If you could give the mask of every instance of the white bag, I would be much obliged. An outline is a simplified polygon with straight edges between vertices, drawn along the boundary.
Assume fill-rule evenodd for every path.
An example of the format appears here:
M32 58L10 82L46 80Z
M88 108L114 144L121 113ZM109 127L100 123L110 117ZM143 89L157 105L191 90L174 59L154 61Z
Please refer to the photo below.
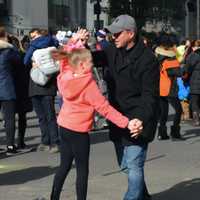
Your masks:
M46 85L47 82L49 81L50 77L44 74L40 69L40 68L37 67L33 67L30 72L30 76L33 81L34 82L39 85L43 86Z
M51 52L57 49L55 48L57 47L46 47L48 48L39 49L35 50L33 54L32 59L38 66L38 67L44 74L48 75L53 74L59 71L59 62L54 60L51 55Z

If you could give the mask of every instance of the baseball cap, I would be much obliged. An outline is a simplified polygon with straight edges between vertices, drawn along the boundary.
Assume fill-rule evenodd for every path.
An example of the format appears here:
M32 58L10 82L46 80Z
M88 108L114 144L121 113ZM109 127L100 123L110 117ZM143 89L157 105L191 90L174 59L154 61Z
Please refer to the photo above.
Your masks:
M116 18L112 23L112 24L106 27L107 30L112 33L118 33L125 30L131 30L135 31L137 30L137 26L134 18L129 15L124 14L126 15L121 15Z

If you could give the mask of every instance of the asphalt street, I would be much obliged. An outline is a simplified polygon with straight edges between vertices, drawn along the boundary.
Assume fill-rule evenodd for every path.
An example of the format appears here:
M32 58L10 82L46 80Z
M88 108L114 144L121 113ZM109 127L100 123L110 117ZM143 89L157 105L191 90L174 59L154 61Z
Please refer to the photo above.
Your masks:
M200 127L195 128L191 126L191 123L182 124L181 134L186 139L183 141L159 141L156 139L150 144L145 169L145 175L148 188L154 200L200 200L200 194ZM24 152L14 156L7 157L4 152L0 152L0 200L32 200L44 197L48 200L51 189L53 177L59 164L59 154L51 154L48 152L39 152L35 150L40 141L40 133L37 120L34 113L28 114L28 126L26 136L26 142L33 150ZM117 164L113 146L109 140L107 130L90 133L92 143L91 148L89 186L88 189L88 200L122 200L127 187L127 179L126 175L119 171ZM76 172L74 167L70 173L64 185L61 200L75 200L75 180ZM5 133L1 125L0 136L0 148L5 147ZM172 115L170 115L168 125L170 127Z

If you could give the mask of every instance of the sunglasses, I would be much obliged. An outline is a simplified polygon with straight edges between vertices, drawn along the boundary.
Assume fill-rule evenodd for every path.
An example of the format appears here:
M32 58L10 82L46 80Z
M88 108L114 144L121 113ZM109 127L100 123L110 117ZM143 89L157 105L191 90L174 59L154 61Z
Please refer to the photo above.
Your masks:
M114 38L118 38L121 34L123 31L116 33L113 34Z

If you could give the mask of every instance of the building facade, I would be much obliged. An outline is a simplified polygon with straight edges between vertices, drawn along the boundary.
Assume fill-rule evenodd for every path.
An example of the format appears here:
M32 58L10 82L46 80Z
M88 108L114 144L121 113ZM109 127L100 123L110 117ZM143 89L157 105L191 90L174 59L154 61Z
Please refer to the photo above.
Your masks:
M0 17L1 21L7 28L9 32L15 34L19 36L27 33L30 29L35 28L41 28L57 30L60 29L73 29L79 26L86 26L86 1L80 0L0 0L0 7L1 8L7 11ZM1 1L3 2L2 5L4 6L1 6Z

